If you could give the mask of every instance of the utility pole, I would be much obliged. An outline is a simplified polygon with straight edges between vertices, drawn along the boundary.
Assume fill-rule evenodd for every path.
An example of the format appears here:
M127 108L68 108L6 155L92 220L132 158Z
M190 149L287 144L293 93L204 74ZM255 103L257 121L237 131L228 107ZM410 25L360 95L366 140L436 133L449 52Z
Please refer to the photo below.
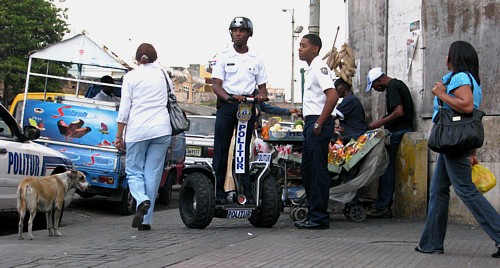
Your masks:
M320 31L320 0L310 0L310 9L309 28L308 26L309 33L315 34L319 35Z
M291 93L291 102L292 108L295 108L295 104L294 97L295 93L294 88L295 81L294 76L294 64L295 50L294 46L295 40L301 32L302 32L303 28L302 26L297 26L299 27L295 28L294 9L282 9L283 12L290 12L291 16L291 25L292 23L291 34L292 39L291 42L292 42L291 47L292 47L291 52L291 87L290 85Z

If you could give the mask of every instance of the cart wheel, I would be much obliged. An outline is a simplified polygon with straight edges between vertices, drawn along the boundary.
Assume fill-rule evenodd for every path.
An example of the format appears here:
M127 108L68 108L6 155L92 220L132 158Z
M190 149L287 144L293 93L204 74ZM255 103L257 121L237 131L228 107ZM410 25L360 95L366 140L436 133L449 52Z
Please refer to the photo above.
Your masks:
M366 213L362 206L357 205L350 207L349 218L356 222L361 222L365 220L366 218Z
M307 209L305 208L297 208L294 212L294 217L296 220L297 221L301 221L305 219L307 215Z
M343 208L342 212L345 217L349 219L350 219L350 214L349 216L350 212L350 207L348 207L347 205Z
M297 218L296 220L294 213L295 215L295 211L300 207L295 206L291 208L290 211L290 217L293 222L297 221Z

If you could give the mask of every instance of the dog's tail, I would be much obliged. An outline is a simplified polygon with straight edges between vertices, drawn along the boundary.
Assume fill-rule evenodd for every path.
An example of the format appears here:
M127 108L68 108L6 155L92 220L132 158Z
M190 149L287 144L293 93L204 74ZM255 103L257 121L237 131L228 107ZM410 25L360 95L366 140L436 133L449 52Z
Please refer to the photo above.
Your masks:
M27 184L21 183L18 188L17 191L17 209L19 214L23 216L25 215L27 206L26 204L27 200L27 194L28 194L32 191L31 187Z

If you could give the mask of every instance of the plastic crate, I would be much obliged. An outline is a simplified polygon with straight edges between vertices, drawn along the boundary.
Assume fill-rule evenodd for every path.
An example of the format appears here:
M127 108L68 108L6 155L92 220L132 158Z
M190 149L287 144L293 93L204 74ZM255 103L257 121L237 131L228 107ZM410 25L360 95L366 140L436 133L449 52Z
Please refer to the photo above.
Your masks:
M295 131L287 130L285 131L281 130L279 131L270 131L270 138L273 139L285 139L295 141L302 141L303 139L303 132L301 131Z
M288 133L288 131L270 131L270 134L271 138L278 139L283 139L287 137Z

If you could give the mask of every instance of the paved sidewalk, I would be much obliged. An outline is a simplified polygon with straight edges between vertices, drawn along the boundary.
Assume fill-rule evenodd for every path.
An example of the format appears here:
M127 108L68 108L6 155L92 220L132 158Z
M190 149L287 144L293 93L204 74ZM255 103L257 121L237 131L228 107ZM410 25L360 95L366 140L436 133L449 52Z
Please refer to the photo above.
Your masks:
M455 224L449 225L444 254L440 255L421 254L413 251L424 223L420 221L399 220L395 219L381 220L368 219L360 223L353 222L340 215L333 215L330 230L299 230L295 229L286 209L274 228L254 228L246 219L228 220L215 218L207 228L202 230L189 229L184 226L180 218L178 209L171 209L155 212L153 228L150 232L140 232L130 227L133 216L102 215L98 217L90 217L84 213L70 209L65 212L64 224L61 229L63 237L48 237L46 229L34 232L35 240L18 240L16 235L0 236L0 267L206 267L407 267L500 267L500 260L489 256L495 251L494 244L479 227Z

